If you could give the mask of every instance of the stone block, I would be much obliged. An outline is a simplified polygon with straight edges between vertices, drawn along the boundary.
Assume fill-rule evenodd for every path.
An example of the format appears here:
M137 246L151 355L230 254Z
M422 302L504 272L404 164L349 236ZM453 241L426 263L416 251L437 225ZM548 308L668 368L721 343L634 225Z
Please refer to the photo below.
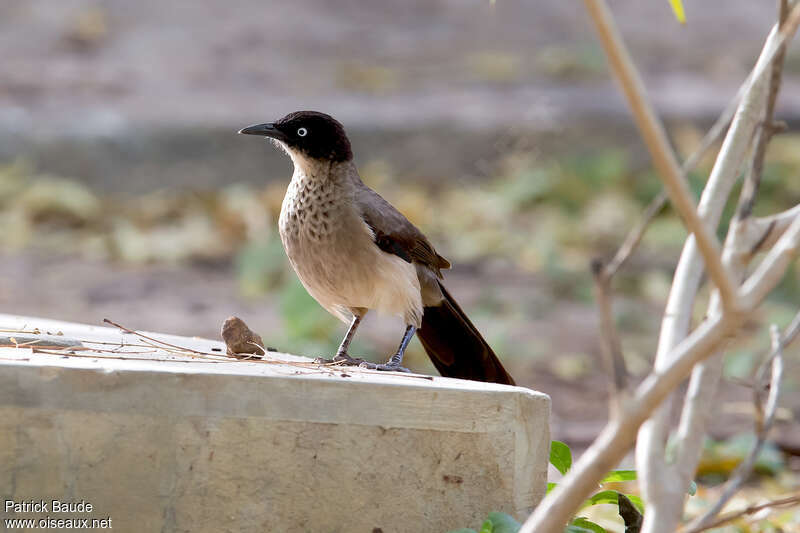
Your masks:
M0 350L0 488L4 500L46 502L48 512L3 512L3 518L111 519L110 526L117 531L236 532L441 532L479 524L489 511L506 511L522 519L544 495L549 451L549 397L524 388L425 376L316 365L306 358L270 352L264 360L244 361L226 358L222 342L153 334L154 342L120 330L0 314L0 336L8 336ZM52 501L91 503L92 512L53 512ZM45 348L36 348L36 335L81 341L81 347L48 342ZM25 339L26 344L14 348L14 335Z

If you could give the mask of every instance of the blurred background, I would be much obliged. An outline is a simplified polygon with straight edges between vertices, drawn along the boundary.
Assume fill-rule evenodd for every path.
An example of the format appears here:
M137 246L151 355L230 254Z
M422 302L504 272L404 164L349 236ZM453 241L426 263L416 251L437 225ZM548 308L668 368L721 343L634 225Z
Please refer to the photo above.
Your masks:
M334 115L348 128L362 177L422 228L454 268L446 276L448 285L521 384L552 394L554 436L582 448L604 423L606 381L600 370L589 259L610 256L660 187L579 2L525 2L506 0L359 0L225 1L28 0L0 2L0 236L0 311L97 324L107 317L130 328L216 338L226 316L237 314L276 349L312 356L332 353L345 330L307 295L289 268L275 228L292 162L263 141L234 134L245 125L273 120L295 109L317 109ZM678 25L666 1L615 0L611 5L678 151L686 157L744 80L775 17L773 2L685 0L688 25ZM663 304L686 231L669 208L653 222L640 249L615 281L617 315L630 371L640 376L651 365ZM750 326L752 339L732 346L726 364L725 405L712 430L719 441L751 429L749 378L756 356L768 346L765 323L787 324L800 301L800 279L795 268ZM800 203L800 46L790 47L777 115L792 127L772 142L757 214L770 213ZM800 446L800 432L791 421L800 410L797 348L790 355L777 444L770 449L775 472L783 472ZM396 320L368 316L352 353L379 361L397 346L403 329ZM414 370L434 372L416 340L406 361ZM690 178L699 192L714 160L709 156Z

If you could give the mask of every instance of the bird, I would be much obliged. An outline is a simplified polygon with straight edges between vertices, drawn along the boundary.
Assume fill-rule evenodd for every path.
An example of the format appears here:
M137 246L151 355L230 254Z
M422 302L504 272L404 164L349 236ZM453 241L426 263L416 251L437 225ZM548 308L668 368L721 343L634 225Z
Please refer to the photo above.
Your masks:
M484 338L443 284L442 270L450 268L450 262L438 253L423 233L392 205L362 181L354 161L352 147L342 124L328 114L316 111L295 111L274 122L251 125L239 130L239 134L262 136L269 139L291 158L294 169L279 214L279 234L290 263L307 292L326 310L349 326L332 362L387 371L409 371L402 366L404 353L415 333L441 376L513 385L514 381ZM352 357L347 351L363 318L370 310L401 317L406 327L397 350L383 365Z

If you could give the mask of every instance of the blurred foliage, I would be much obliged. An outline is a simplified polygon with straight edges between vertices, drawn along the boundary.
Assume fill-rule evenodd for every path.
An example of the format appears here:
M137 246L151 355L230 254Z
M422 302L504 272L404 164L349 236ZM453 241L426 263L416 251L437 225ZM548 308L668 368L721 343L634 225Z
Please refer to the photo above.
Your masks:
M729 477L733 471L747 456L755 444L755 435L747 433L738 435L724 441L716 441L712 439L706 439L697 471L697 477L707 484L720 483ZM785 461L783 455L774 444L767 442L757 458L754 469L755 474L768 475L775 475L785 467Z
M535 52L534 60L539 70L543 71L555 79L570 82L579 82L607 77L607 64L603 51L591 42L584 42L569 46L545 46Z
M677 20L682 24L686 23L686 18L684 8L681 0L669 0L672 9Z

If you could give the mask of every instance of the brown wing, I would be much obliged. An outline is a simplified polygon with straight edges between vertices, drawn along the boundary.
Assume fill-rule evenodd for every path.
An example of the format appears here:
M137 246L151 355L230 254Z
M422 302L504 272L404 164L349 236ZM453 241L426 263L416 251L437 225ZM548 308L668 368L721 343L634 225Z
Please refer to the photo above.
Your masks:
M385 252L396 255L410 263L419 263L429 267L441 278L440 269L450 268L449 262L443 257L439 255L421 231L416 227L403 215L377 193L365 186L356 192L356 201L359 206L363 220L374 232L376 245Z

